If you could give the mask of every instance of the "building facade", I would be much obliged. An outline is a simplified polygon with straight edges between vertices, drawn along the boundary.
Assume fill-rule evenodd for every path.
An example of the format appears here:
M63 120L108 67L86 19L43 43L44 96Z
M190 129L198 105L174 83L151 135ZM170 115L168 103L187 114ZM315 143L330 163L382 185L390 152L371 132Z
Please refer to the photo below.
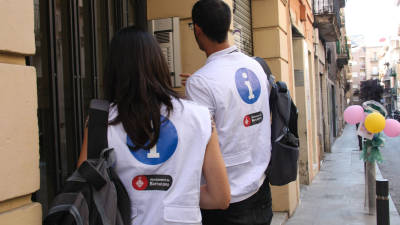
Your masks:
M352 69L351 70L351 89L352 97L350 101L351 104L361 104L360 99L360 86L361 82L366 80L366 75L365 56L366 48L364 47L358 47L351 50L352 57L350 63Z
M400 70L400 36L395 36L397 37L392 37L385 41L382 48L379 54L379 69L380 79L384 86L384 95L383 93L384 100L384 104L389 114L392 115L393 112L399 109L399 99L398 97L400 84L398 75Z
M365 61L366 77L367 81L369 79L379 79L379 53L381 52L382 46L367 46L365 49Z
M319 64L318 71L320 83L319 86L321 94L321 111L319 114L321 118L320 132L323 138L323 150L320 152L330 152L330 148L336 138L340 133L344 125L342 114L346 104L345 95L345 89L347 81L346 77L348 69L349 50L345 27L345 17L344 13L345 1L333 0L318 0L314 2L314 12L316 28L315 40Z
M191 9L196 0L110 0L102 1L88 0L68 1L56 0L10 1L0 0L1 33L0 38L0 77L2 81L2 102L6 109L1 114L5 125L0 132L2 154L0 176L3 180L0 186L0 224L41 224L42 214L46 214L50 203L62 187L66 178L75 170L83 135L83 127L89 101L93 98L102 98L103 83L102 76L108 50L108 45L114 33L124 26L135 25L154 31L160 29L159 22L170 23L171 39L163 39L162 32L154 32L163 50L175 55L168 59L176 89L184 94L184 88L179 85L179 72L192 73L206 62L206 55L198 49L193 33ZM272 186L273 210L288 212L290 216L299 204L300 184L310 184L319 170L324 151L329 152L330 146L342 127L341 114L344 108L345 77L346 55L344 50L347 45L341 13L345 0L224 0L232 7L233 21L229 38L230 43L238 46L241 51L250 56L258 56L266 60L277 80L285 81L299 109L299 131L301 144L299 166L299 180L284 186Z
M398 109L399 101L397 97L399 85L399 79L397 75L400 68L400 35L388 38L383 38L379 43L374 46L370 46L362 45L352 50L352 58L351 63L352 67L351 71L351 91L353 93L351 100L352 104L360 104L359 94L360 92L360 82L371 79L377 79L384 88L383 98L382 102L385 106L390 115L396 110Z
M39 139L37 109L37 96L36 73L35 68L27 65L25 57L35 53L34 19L34 9L32 1L27 0L17 1L7 1L1 0L0 5L0 81L1 93L0 101L3 107L0 113L1 122L0 139L0 146L2 157L0 157L0 224L26 224L37 225L42 224L41 204L32 201L32 193L36 192L40 187L39 154Z

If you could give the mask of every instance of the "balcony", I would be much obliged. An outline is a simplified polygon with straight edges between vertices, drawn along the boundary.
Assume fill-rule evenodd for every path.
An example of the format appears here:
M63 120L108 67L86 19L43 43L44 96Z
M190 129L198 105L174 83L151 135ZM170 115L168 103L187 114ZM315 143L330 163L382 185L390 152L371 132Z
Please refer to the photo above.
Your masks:
M337 62L338 68L343 68L345 64L346 65L347 65L349 60L348 54L338 54L337 57Z
M314 16L315 20L314 24L319 30L319 34L321 38L328 42L334 42L339 40L340 34L341 19L340 14L340 0L314 0Z
M338 41L336 42L337 60L336 60L338 68L340 68L340 69L344 67L344 65L347 65L349 61L349 54L348 45L346 44L345 43L347 43L347 39L346 37L344 43L341 43L342 42ZM365 68L365 65L364 66Z

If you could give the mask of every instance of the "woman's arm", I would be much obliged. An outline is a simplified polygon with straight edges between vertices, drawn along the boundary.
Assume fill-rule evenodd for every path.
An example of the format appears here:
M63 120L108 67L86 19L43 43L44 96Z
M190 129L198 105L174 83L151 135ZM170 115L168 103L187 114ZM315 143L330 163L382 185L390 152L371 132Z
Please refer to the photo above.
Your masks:
M200 207L204 209L225 209L229 206L230 200L230 188L227 174L225 166L220 149L218 140L218 136L215 128L214 127L205 152L203 167L203 174L207 184L202 186L200 192Z
M79 168L79 167L87 158L87 147L88 131L88 127L86 126L84 130L84 136L82 145L80 154L77 165L77 168Z

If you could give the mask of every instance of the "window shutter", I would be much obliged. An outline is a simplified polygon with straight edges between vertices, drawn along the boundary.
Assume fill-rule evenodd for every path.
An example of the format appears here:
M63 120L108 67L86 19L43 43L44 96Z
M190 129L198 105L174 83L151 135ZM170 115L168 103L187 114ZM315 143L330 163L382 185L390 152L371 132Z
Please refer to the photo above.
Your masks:
M235 44L239 49L242 52L250 56L254 55L253 54L252 25L251 10L251 0L233 0L233 26L234 28L233 33Z

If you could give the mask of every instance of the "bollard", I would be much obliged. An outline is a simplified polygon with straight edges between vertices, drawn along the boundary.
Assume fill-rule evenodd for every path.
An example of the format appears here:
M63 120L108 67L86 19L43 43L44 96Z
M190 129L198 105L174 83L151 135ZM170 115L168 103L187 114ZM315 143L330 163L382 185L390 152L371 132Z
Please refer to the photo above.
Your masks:
M387 179L377 179L376 182L376 211L377 225L390 225L389 206L389 183Z
M376 213L376 163L367 161L366 163L365 161L366 182L366 205L368 209L368 213L371 215L375 215Z

